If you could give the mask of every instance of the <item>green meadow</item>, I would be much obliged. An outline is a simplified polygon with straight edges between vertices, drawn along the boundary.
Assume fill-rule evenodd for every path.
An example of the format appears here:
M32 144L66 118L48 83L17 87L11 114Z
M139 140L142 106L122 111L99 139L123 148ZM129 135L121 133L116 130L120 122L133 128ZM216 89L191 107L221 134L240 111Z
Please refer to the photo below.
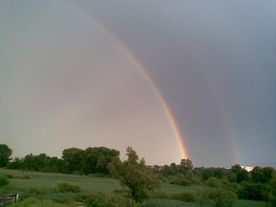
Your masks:
M9 185L5 187L0 188L0 194L19 192L21 196L21 201L8 206L13 207L36 207L40 206L47 207L79 207L94 206L92 205L86 205L75 200L74 197L79 194L109 194L122 188L119 181L110 178L102 177L61 174L36 172L4 169L0 169L0 175L3 175L9 178ZM144 207L196 207L200 205L195 202L186 202L169 198L151 198L144 201L142 205ZM184 187L184 186L162 183L157 193L158 194L163 194L169 195L186 192L194 192L200 188L196 186ZM78 185L81 189L81 193L64 193L56 192L55 189L59 183L68 183L74 185ZM266 207L266 203L264 202L241 200L237 200L233 207ZM205 207L213 206L212 203L201 205Z
M86 176L76 175L64 174L46 173L38 172L22 171L14 170L0 169L0 175L12 176L13 177L10 181L9 187L15 191L20 192L24 192L34 188L43 189L52 189L56 187L60 183L66 182L67 183L79 185L84 192L97 193L101 192L102 193L109 193L116 189L120 189L120 185L119 181L113 179L100 177Z
M0 169L0 175L5 175L3 176L11 177L9 187L4 190L11 189L17 192L24 192L30 190L34 188L43 189L52 189L56 187L60 183L67 182L65 183L75 184L80 186L83 192L94 193L109 193L117 189L121 189L121 185L120 185L119 181L114 179L105 177L88 176L65 174L48 173L27 171L14 170L4 169ZM159 190L166 193L178 193L190 191L194 191L199 187L193 186L189 187L164 183L162 183Z

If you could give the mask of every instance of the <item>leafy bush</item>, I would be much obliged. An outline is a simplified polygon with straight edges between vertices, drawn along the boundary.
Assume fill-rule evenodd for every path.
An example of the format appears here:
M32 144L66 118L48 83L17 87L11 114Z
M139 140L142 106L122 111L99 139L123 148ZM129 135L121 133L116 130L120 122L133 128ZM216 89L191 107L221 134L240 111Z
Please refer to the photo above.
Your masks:
M49 194L48 194L44 196L41 197L44 198L48 198L54 201L54 202L61 203L70 204L75 202L78 201L77 198L81 193L75 193L69 192L65 193L57 192L51 192L50 190Z
M5 176L9 179L15 178L14 177L14 175L12 174L5 174Z
M170 181L171 184L173 184L185 186L189 186L193 184L192 180L189 178L183 175L178 175L180 176L174 176Z
M9 181L7 177L5 176L0 176L0 187L5 186L9 184Z
M34 196L41 195L45 195L49 193L49 190L46 188L32 188L27 192L31 195L36 195Z
M223 183L221 179L214 177L210 177L206 182L206 184L207 186L212 187L219 188L223 186Z
M196 197L194 193L192 192L184 192L180 193L176 193L171 195L171 198L177 200L179 200L187 202L194 202L196 199Z
M15 203L9 206L12 207L39 207L37 206L42 207L67 207L68 205L58 203L51 200L42 200L35 198L31 197L26 199L21 202Z
M186 203L182 201L169 199L148 199L143 202L143 207L198 207L192 203Z
M274 207L276 206L276 195L270 195L268 200L269 206Z
M199 177L195 176L192 172L190 172L185 175L181 174L173 175L175 176L170 176L169 179L170 184L173 184L185 186L198 185L202 184L202 182L201 182Z
M84 200L88 207L104 207L103 202L104 204L104 200L103 197L92 195L88 196L84 199L86 200Z
M72 185L68 183L60 183L59 185L58 183L57 190L62 193L70 192L77 193L81 191L81 190L80 186L76 185Z
M240 189L238 192L238 196L240 199L257 200L268 200L270 189L268 185L259 183L258 184L254 183L245 183Z
M231 191L224 189L218 189L210 193L210 199L214 201L216 207L232 207L236 198L236 194Z
M128 159L122 162L118 158L113 160L108 167L111 176L120 180L123 187L127 187L129 194L136 202L141 202L148 197L150 193L159 187L159 181L153 171L146 167L144 159L139 160L137 153L130 147L127 147L127 153Z
M195 200L198 205L201 206L206 205L209 200L209 194L210 194L209 190L205 189L202 189L202 188L198 190L196 196L196 200Z
M80 199L78 200L84 203L89 207L141 207L141 205L137 203L136 203L131 199L128 198L125 194L121 193L114 193L110 195L99 194L97 195L92 194L88 195L82 195Z
M270 182L269 184L271 189L271 192L269 193L268 200L271 207L275 207L276 205L276 177L274 177Z

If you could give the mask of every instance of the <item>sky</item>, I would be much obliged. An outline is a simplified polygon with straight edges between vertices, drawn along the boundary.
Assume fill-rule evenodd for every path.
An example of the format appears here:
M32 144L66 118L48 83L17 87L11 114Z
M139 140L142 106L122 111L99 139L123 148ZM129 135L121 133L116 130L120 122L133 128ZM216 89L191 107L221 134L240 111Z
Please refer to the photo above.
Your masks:
M22 157L29 153L37 154L45 153L51 156L61 156L62 150L71 147L84 148L102 146L118 149L123 156L127 146L132 146L148 164L162 164L179 163L182 158L190 158L195 166L220 166L227 167L236 164L255 166L276 166L276 2L272 0L263 1L257 0L214 0L208 1L150 0L131 1L123 0L108 1L86 0L11 1L5 0L0 3L0 143L7 144L13 151L13 156Z

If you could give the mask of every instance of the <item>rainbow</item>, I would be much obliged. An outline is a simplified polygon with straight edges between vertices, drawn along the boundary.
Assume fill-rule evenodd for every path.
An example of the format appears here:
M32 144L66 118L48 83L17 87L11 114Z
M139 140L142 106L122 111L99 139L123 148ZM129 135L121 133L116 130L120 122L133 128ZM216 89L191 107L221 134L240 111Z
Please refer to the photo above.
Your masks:
M235 138L231 125L230 121L224 108L223 100L220 98L219 93L216 86L214 84L209 76L209 74L203 69L206 67L204 63L199 57L196 62L199 69L201 69L202 75L204 79L207 84L208 88L210 91L210 97L212 100L215 106L216 112L220 115L220 119L225 132L225 136L227 137L227 140L231 150L231 155L235 163L241 163L240 154L238 151L238 145ZM189 51L191 52L193 57L196 57L196 53L193 52L193 51Z
M168 121L174 135L179 151L182 160L183 159L188 159L188 153L187 148L184 143L184 136L182 135L177 123L177 121L168 103L162 94L161 91L158 86L154 81L149 73L140 60L136 57L133 54L121 41L109 32L108 31L104 26L94 19L93 19L103 30L103 31L111 37L113 41L117 44L119 48L121 48L127 57L136 67L136 68L150 87L159 102L164 113Z
M231 129L231 124L229 119L223 106L223 102L218 94L217 87L211 82L209 77L207 73L203 70L202 69L203 74L208 85L210 89L212 98L216 107L216 109L221 118L222 124L224 128L227 138L229 144L232 151L232 156L234 160L235 163L241 163L241 161L239 153L237 149L238 149L236 141L234 134Z
M177 123L177 121L171 109L170 108L168 103L162 94L161 91L157 85L153 80L141 62L125 47L120 47L124 49L125 53L130 60L137 66L137 68L143 77L147 82L151 88L159 102L167 118L169 123L172 130L178 146L180 155L181 155L181 158L188 159L188 154L187 149L184 143L184 137L181 133ZM119 42L117 41L117 43L121 43Z
M122 49L122 50L130 61L135 65L138 71L150 87L161 106L162 109L167 119L176 141L176 143L178 147L181 158L182 159L188 159L188 152L184 142L185 139L181 132L177 123L177 121L169 105L158 86L154 81L148 71L139 59L133 55L133 53L124 45L122 41L121 41L111 32L103 25L92 16L88 13L78 8L72 3L68 2L73 7L86 16L92 21L96 23L102 30L105 34L109 36L118 47Z

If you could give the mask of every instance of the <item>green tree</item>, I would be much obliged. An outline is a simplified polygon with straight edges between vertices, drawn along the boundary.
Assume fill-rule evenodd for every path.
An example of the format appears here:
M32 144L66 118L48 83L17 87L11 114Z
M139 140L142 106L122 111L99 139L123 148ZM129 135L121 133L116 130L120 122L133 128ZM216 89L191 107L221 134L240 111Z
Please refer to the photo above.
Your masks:
M272 181L274 169L271 167L266 167L262 169L263 177L262 181L265 183L269 182L271 179Z
M212 177L210 178L206 181L206 185L210 187L219 188L225 187L224 186L223 180L215 177Z
M248 171L244 170L246 169L241 168L241 166L237 164L237 165L232 166L229 173L228 178L228 179L230 182L234 182L241 183L242 181L246 181L249 180L249 175Z
M10 169L22 169L23 167L24 161L23 163L24 160L20 158L16 157L13 161L8 163L7 168Z
M119 160L119 158L114 159L112 163L109 166L110 174L114 177L120 180L123 187L127 187L128 191L131 196L136 202L140 202L147 197L149 192L153 190L159 186L159 182L156 176L152 172L152 171L145 166L145 162L143 159L139 161L139 158L136 152L129 146L127 149L127 160L123 161L123 162Z
M177 173L177 169L178 171L177 166L175 163L171 163L170 166L170 174L172 175L176 175Z
M269 200L270 205L271 207L276 206L276 176L274 176L273 179L271 179L269 183L271 190L271 191L268 198Z
M90 147L83 151L82 156L82 161L81 165L82 171L84 174L97 173L108 174L108 169L107 167L110 162L115 158L113 157L119 157L119 151L112 149L111 149L104 147L98 147L92 148Z
M255 166L251 172L251 177L253 182L258 183L262 183L263 177L262 168L257 166L256 167Z
M270 167L263 167L265 168L258 167L254 167L252 171L250 172L251 176L253 182L258 183L266 183L270 181L273 177L274 169Z
M0 144L0 167L5 167L9 162L11 154L12 156L12 151L8 146L4 144Z
M262 183L252 183L248 182L250 183L244 183L241 187L238 192L238 197L241 199L258 200L267 200L269 199L269 195L271 191L270 186Z
M185 174L189 171L192 171L193 169L193 165L191 160L187 159L182 159L179 166L179 171L184 174Z
M64 172L68 173L79 172L81 168L81 164L83 155L83 150L76 148L70 148L63 150L62 156L64 163Z
M251 172L251 177L253 182L258 183L266 183L270 181L273 177L274 169L270 167L261 168L257 166L258 167L254 167L254 168Z
M8 178L4 176L0 176L0 187L1 187L5 186L9 184L9 182Z

